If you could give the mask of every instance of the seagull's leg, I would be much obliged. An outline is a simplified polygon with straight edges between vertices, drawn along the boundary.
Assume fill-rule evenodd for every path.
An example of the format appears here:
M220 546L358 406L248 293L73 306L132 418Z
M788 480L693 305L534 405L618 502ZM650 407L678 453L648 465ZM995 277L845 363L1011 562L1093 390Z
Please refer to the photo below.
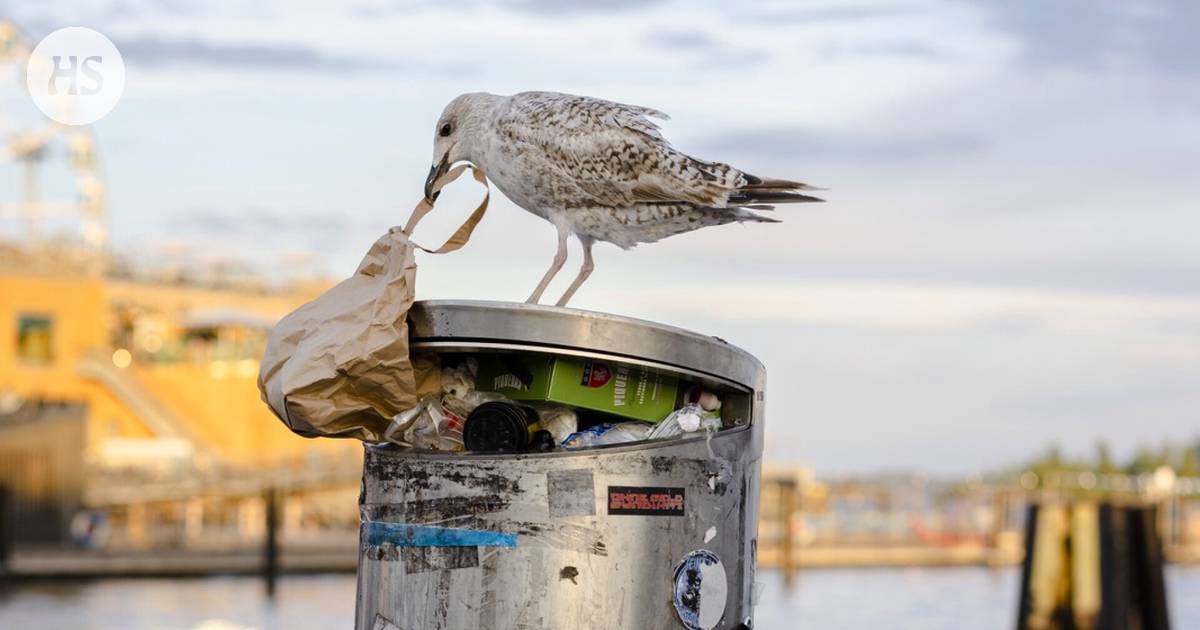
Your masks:
M526 302L532 304L537 304L541 297L553 278L561 269L565 263L567 258L567 238L570 232L564 227L560 226L556 226L558 230L558 248L551 266Z
M566 306L568 302L579 288L590 275L594 268L594 264L592 254L593 239L590 237L578 236L583 249L583 261L579 273L563 295L556 304L556 306Z

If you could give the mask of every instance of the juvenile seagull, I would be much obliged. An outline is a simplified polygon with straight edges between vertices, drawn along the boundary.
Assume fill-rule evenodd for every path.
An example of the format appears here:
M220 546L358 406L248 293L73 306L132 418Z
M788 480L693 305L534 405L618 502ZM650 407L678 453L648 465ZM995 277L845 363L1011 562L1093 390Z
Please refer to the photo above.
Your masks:
M772 209L774 203L814 202L823 200L798 192L815 188L799 182L757 177L723 163L700 160L679 152L661 135L659 127L649 118L669 118L658 110L588 97L549 92L524 92L509 96L478 93L463 94L449 103L439 118L435 132L433 162L425 187L425 197L431 201L438 195L431 190L436 180L460 160L478 166L509 199L526 210L551 222L557 228L558 246L552 264L527 301L536 304L567 258L567 237L573 233L582 245L584 257L580 272L556 305L564 307L594 269L591 247L595 241L607 241L624 249L704 227L735 222L779 222L750 211Z

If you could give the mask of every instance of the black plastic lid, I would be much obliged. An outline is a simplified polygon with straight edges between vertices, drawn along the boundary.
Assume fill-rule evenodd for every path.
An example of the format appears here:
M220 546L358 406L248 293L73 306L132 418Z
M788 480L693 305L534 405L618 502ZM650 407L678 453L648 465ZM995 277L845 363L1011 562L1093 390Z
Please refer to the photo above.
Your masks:
M529 425L536 417L534 410L503 401L491 401L476 407L469 415L465 423L463 434L464 446L468 451L485 452L515 452L525 450L530 441Z

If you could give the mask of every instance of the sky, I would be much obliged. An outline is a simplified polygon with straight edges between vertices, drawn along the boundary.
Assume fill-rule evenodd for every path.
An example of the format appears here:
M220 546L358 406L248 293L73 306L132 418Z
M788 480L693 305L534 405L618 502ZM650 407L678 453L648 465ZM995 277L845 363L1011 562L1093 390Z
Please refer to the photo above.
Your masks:
M1021 461L1053 442L1080 456L1107 438L1117 454L1200 436L1200 124L1200 3L1179 1L895 0L763 2L536 0L297 2L0 0L0 9L35 39L63 25L99 29L115 42L127 61L126 95L95 128L111 197L112 248L148 265L183 259L199 264L234 261L274 278L349 275L374 238L404 219L421 195L438 114L461 91L562 90L655 107L672 115L663 131L680 149L761 175L797 179L827 188L828 203L779 208L780 224L714 227L629 251L598 245L596 271L571 306L646 318L720 336L756 354L768 368L766 458L802 463L826 474L898 470L957 473L991 470ZM525 299L554 254L554 229L493 192L494 203L470 245L455 255L420 258L418 298ZM467 179L447 190L419 236L432 244L449 233L480 196ZM565 288L580 257L576 248L550 296ZM15 86L0 102L21 104Z

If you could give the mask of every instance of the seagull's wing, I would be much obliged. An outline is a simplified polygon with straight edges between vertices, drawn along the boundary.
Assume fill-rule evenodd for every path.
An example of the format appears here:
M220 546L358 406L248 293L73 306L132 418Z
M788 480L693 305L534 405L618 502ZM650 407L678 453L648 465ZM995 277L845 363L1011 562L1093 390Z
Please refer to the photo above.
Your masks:
M591 202L610 207L625 207L638 203L690 203L714 208L793 201L818 200L796 192L811 189L804 184L781 180L764 180L722 163L699 160L676 150L663 136L651 117L665 119L666 115L657 110L587 97L545 92L528 92L514 95L497 122L499 129L513 141L534 146L563 177L574 183Z

